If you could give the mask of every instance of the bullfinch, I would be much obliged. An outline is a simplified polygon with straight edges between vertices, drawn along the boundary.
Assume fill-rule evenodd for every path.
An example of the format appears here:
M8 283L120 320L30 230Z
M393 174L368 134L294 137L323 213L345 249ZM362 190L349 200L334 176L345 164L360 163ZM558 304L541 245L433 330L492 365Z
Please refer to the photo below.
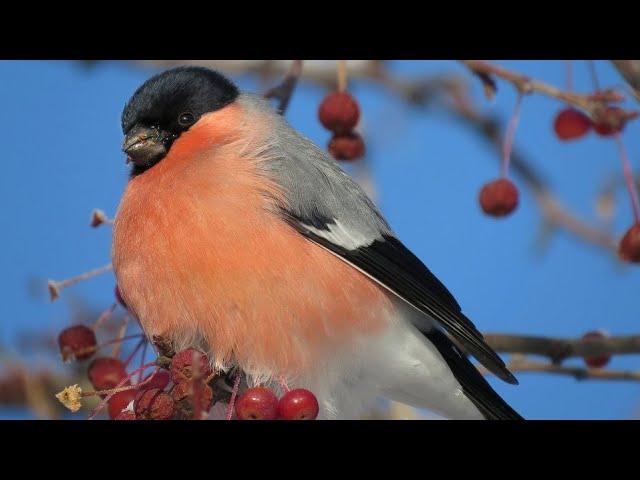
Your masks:
M180 67L153 76L135 91L122 113L123 149L132 168L114 223L112 251L113 268L123 298L150 338L157 335L171 340L176 348L198 347L207 353L215 369L241 369L250 385L259 384L306 388L317 394L321 419L357 418L376 398L386 398L429 410L451 419L517 419L521 418L491 387L467 356L472 356L502 380L517 385L517 381L445 287L399 240L372 201L325 151L291 127L262 96L241 92L231 81L215 71L197 67Z

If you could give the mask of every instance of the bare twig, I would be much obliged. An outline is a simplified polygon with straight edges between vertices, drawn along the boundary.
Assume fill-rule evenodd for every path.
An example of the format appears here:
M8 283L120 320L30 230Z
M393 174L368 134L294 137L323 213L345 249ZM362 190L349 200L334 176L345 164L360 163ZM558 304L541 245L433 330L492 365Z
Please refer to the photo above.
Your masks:
M631 88L633 95L638 102L640 102L640 60L612 60L612 62L616 68L626 81Z
M338 62L337 75L338 91L343 92L347 91L347 71L346 60L339 60Z
M511 156L511 167L513 172L520 177L531 190L541 209L546 222L555 227L559 227L595 245L614 251L617 245L617 240L608 231L592 226L581 220L560 203L547 186L541 175L537 173L519 150L513 149ZM500 128L496 119L481 114L477 112L466 97L461 97L458 92L450 108L463 123L471 127L489 142L499 151L502 147L502 137L500 133Z
M105 214L103 210L97 209L93 209L91 216L90 226L94 228L104 224L112 225L114 221Z
M628 336L617 336L586 341L579 338L571 339L562 339L538 336L520 335L512 335L488 333L484 335L488 344L497 352L515 354L532 354L547 357L554 363L559 363L568 358L608 355L633 354L640 354L640 335Z
M48 280L48 287L51 301L57 300L60 290L67 287L89 279L112 270L112 264L106 265L67 279L60 281Z
M525 372L536 373L543 373L567 376L573 377L577 380L585 380L590 379L624 381L640 381L640 372L598 369L594 369L579 367L557 365L541 362L532 361L522 357L520 357L507 363L509 370L515 373L521 373ZM489 373L483 366L478 366L479 370L485 375Z
M610 90L600 92L595 100L591 95L582 95L562 90L556 87L540 81L491 63L479 60L462 60L462 63L470 69L474 74L494 75L510 82L520 91L524 93L537 92L553 97L582 109L595 116L602 109L606 107L606 103L623 101L625 99L620 93Z
M264 96L267 98L274 98L278 100L278 104L277 109L278 113L283 114L285 113L302 71L303 61L301 60L293 60L290 69L280 84L266 92Z

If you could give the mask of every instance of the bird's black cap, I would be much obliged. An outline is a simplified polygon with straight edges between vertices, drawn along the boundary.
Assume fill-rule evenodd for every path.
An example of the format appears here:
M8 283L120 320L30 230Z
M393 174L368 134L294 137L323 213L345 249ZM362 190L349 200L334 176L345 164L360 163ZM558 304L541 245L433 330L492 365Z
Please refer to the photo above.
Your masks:
M161 73L152 77L139 87L127 103L123 111L121 120L123 132L126 136L123 148L133 163L133 175L138 174L153 166L165 156L174 141L203 115L209 112L216 111L233 102L240 95L237 87L220 73L201 67L179 67Z
M122 114L122 127L125 134L136 124L143 124L148 126L159 125L167 128L173 126L173 130L179 131L183 129L178 123L178 118L182 113L189 112L193 114L196 121L202 115L208 112L217 110L234 101L239 93L237 87L230 81L222 75L215 71L201 67L179 67L161 73L150 78L138 88L125 107Z

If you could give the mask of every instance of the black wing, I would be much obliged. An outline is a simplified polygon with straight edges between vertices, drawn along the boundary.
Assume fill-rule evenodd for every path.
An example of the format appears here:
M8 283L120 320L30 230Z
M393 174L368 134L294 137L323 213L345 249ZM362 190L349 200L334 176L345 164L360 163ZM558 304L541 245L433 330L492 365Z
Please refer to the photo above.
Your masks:
M475 357L487 368L503 380L512 384L518 384L517 379L509 372L501 358L486 343L482 335L462 312L460 306L442 283L431 273L427 267L396 238L386 234L367 245L351 249L337 244L316 233L320 228L330 232L331 220L319 218L312 219L300 219L293 216L290 212L286 212L286 217L290 224L309 239L331 251L360 270L431 318L437 321L459 343L462 348Z
M522 420L523 418L499 396L463 353L458 350L442 332L433 329L423 333L438 350L447 363L452 372L460 384L465 394L477 407L487 420Z

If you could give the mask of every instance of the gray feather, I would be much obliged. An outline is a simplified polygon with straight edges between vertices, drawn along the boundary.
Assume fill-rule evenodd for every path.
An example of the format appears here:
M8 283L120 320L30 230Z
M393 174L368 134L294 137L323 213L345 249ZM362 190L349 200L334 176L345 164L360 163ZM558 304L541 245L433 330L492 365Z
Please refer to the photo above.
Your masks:
M463 349L477 358L480 362L506 382L517 383L515 377L509 372L501 358L485 343L483 336L462 312L458 303L446 288L415 255L410 252L396 237L382 215L360 186L348 176L326 152L288 125L285 119L274 112L266 101L256 96L244 94L238 99L246 108L255 109L256 114L271 117L266 119L273 127L264 155L269 160L261 163L264 173L281 187L286 197L286 205L280 205L279 213L299 232L353 266L418 310L446 331Z

